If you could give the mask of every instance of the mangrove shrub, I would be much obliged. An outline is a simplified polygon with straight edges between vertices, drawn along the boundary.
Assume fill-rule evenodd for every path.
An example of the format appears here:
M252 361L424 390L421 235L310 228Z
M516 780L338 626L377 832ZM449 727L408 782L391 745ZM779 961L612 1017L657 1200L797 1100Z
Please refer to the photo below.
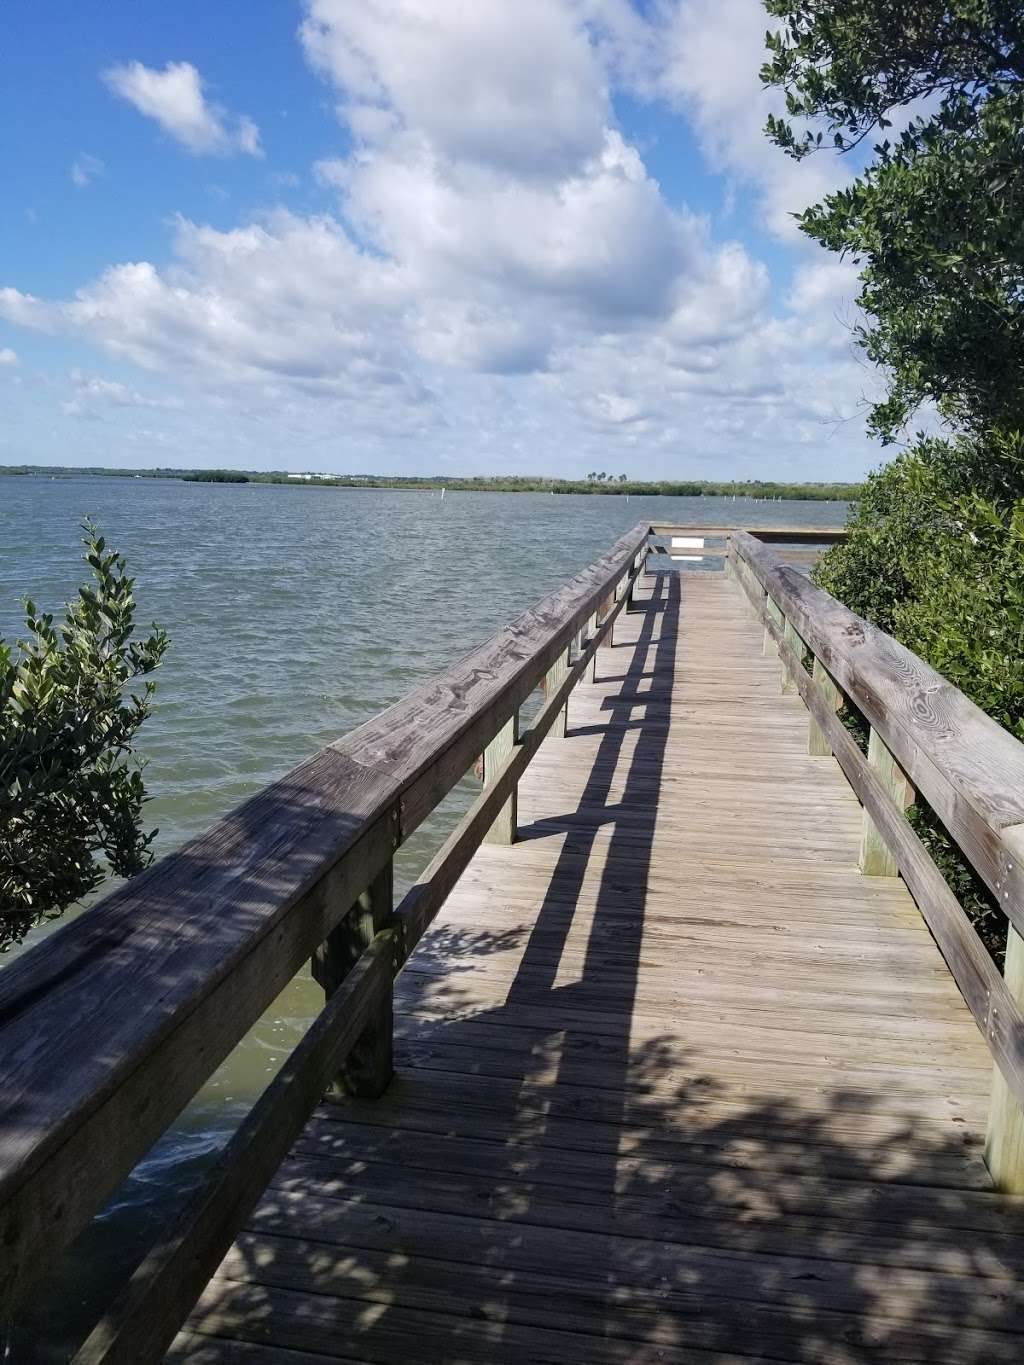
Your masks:
M24 599L26 637L11 646L0 639L0 951L20 940L39 919L56 916L95 889L109 872L128 878L151 861L150 846L156 832L142 832L141 820L145 791L134 743L138 729L149 714L154 683L135 684L158 667L168 643L164 632L154 625L146 637L136 641L134 585L122 556L110 549L90 525L84 541L92 582L82 585L60 624Z

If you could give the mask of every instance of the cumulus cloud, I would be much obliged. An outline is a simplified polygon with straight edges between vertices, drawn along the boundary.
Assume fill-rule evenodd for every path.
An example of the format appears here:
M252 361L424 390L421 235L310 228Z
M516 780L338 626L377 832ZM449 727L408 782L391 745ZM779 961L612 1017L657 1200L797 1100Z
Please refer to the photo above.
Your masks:
M177 410L183 406L179 399L147 395L121 382L86 374L76 369L71 371L72 396L61 404L62 410L69 415L96 415L98 409L109 407L120 408L145 408L161 410Z
M169 261L116 263L63 300L44 300L13 288L0 289L0 317L18 325L89 339L115 359L178 383L212 412L259 420L260 453L343 436L367 467L400 464L401 444L415 442L417 466L536 470L608 467L616 450L636 456L638 472L714 471L724 455L750 474L816 460L822 441L837 431L846 451L862 449L855 425L865 379L839 318L856 282L830 262L801 263L778 300L765 264L682 203L670 203L616 119L614 95L623 86L684 109L723 164L770 192L760 157L762 111L749 109L763 21L739 58L726 41L749 0L669 0L642 10L623 0L483 0L465 7L442 0L308 0L299 40L312 68L328 86L344 131L339 152L316 163L313 174L334 198L331 211L310 216L277 209L225 231L179 218ZM224 150L239 128L207 101L194 67L144 73L149 113L194 150ZM133 406L161 406L123 383L78 375L67 411L83 415ZM764 146L764 166L786 169L782 155ZM715 116L729 126L716 143ZM715 71L730 89L714 91Z
M72 181L78 188L83 188L96 179L104 175L106 170L104 162L99 158L88 153L81 152L75 159L71 166L70 175Z
M5 347L0 349L0 366L12 366L18 364L18 357L16 352L10 348Z
M310 0L300 36L311 63L338 88L341 114L358 137L377 142L385 135L413 129L439 158L477 163L521 175L562 176L600 152L610 106L605 76L576 5L543 0L477 0L470 6L427 0Z
M796 163L767 141L763 130L769 112L785 113L781 92L763 89L758 73L766 57L764 42L766 19L760 0L661 0L647 29L631 34L630 80L648 98L663 98L686 115L698 135L707 158L714 169L756 187L765 224L777 237L794 242L799 234L792 216L851 178L851 163L827 151Z
M142 114L155 120L161 128L192 153L226 155L239 152L255 156L262 156L258 127L248 115L231 116L220 106L207 100L202 79L197 69L188 62L169 62L162 71L136 61L112 67L102 73L102 80L113 93L129 102Z
M616 5L579 5L572 0L528 0L512 9L502 0L482 0L468 12L434 0L377 0L355 7L340 0L311 0L301 34L310 62L337 90L339 114L358 144L352 156L318 162L319 179L337 188L345 216L375 248L401 264L420 301L416 344L427 359L501 373L544 370L558 347L583 332L626 329L668 317L694 277L713 269L703 227L690 214L669 207L640 157L614 124L604 43L627 11Z

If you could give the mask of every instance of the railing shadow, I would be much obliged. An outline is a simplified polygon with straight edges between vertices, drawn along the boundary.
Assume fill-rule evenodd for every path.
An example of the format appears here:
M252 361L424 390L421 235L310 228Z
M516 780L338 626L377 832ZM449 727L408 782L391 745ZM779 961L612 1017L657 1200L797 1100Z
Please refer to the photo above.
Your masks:
M843 1058L806 1066L806 1079L785 1094L746 1091L730 1071L730 1045L709 1046L709 1015L702 1015L703 1043L687 1037L685 1013L672 1028L673 1000L650 998L646 955L657 951L657 928L643 919L664 771L684 578L658 575L635 642L615 647L630 659L607 702L607 723L569 733L601 736L577 808L522 829L522 839L563 839L536 921L522 930L491 931L481 903L479 932L441 924L429 934L402 979L397 1080L383 1101L319 1110L264 1198L171 1359L203 1365L230 1359L234 1340L271 1343L293 1365L329 1356L379 1362L724 1362L744 1358L831 1363L919 1361L979 1365L1020 1359L1024 1246L1021 1206L991 1193L971 1124L959 1135L945 1094L893 1092L843 1073ZM773 1020L750 1017L744 1053L777 1059ZM484 1003L500 986L508 953L519 961L504 1001ZM894 1024L893 1051L915 1044Z

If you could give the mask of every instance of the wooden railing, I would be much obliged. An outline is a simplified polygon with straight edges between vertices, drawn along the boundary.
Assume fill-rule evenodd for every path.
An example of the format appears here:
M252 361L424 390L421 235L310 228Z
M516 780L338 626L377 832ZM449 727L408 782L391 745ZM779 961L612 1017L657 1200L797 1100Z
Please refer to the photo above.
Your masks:
M1024 938L1024 747L926 663L814 585L751 535L737 530L730 539L729 564L765 629L765 651L779 654L782 688L798 692L809 710L808 752L835 756L864 809L860 865L865 875L902 875L993 1055L995 1068L985 1157L997 1185L1008 1192L1024 1193ZM904 814L918 792L925 799L1009 920L1005 973L1001 976L963 909ZM867 757L836 714L848 698L870 725ZM812 672L805 667L805 654L813 657Z
M641 524L583 572L451 668L261 792L204 835L157 864L0 973L0 1248L0 1312L11 1313L307 960L328 994L324 1009L74 1360L80 1365L158 1361L317 1103L333 1087L361 1094L379 1094L391 1076L391 993L394 978L483 840L510 842L516 830L516 785L546 734L564 733L567 700L627 603L655 536L689 529ZM924 663L823 593L753 536L728 528L688 528L728 538L727 561L780 657L783 687L798 692L809 709L809 752L834 755L864 806L863 869L867 875L903 875L990 1047L997 1066L987 1160L1003 1188L1024 1189L1024 1029L1019 1002L1024 993L1024 748ZM1011 925L1004 981L903 813L917 791L927 800L1005 910ZM397 908L392 897L392 860L397 849L483 755L483 791ZM837 716L847 697L872 726L867 758ZM528 730L519 732L519 709L540 685L545 699ZM809 544L837 536L811 530Z
M174 852L0 973L0 1249L0 1314L11 1313L307 960L329 994L325 1008L228 1144L185 1210L136 1272L126 1290L75 1357L81 1363L159 1360L295 1137L332 1084L362 1094L379 1094L391 1076L391 992L393 979L483 839L512 841L516 785L547 732L564 733L567 699L629 599L649 549L646 522L622 537L603 557L455 665L250 799L205 835ZM484 754L484 791L396 909L392 903L392 861L396 850ZM525 733L518 733L518 710L539 685L546 690L542 707Z

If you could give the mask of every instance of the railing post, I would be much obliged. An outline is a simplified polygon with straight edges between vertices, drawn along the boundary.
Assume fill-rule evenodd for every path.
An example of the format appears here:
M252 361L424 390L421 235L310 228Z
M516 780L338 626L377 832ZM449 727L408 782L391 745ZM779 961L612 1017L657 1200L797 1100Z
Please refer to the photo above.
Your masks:
M734 570L742 598L742 602L748 614L759 620L759 614L753 598L758 597L764 598L764 591L755 575L737 549L733 548Z
M997 1188L1005 1193L1024 1194L1024 1110L1007 1085L999 1068L995 1066L985 1146L985 1160ZM1004 973L1006 984L1018 1004L1024 1007L1024 940L1011 924L1008 928Z
M508 721L485 748L483 759L483 779L485 787L493 784L498 773L511 757L518 739L518 710ZM515 842L517 826L517 787L514 787L507 803L502 808L484 839L487 843L509 845Z
M544 688L545 697L551 697L562 685L568 675L570 666L569 652L568 648L560 653L555 662L545 675ZM561 709L552 726L550 733L556 737L565 737L567 731L568 701Z
M607 614L612 597L605 597L599 604L597 611L592 619L595 624L595 630ZM590 678L592 683L597 681L597 653L596 649L591 661ZM612 633L610 629L607 638L608 645L612 644Z
M766 609L769 616L782 628L785 624L785 617L782 610L769 594L766 597ZM779 652L775 639L769 629L765 627L764 631L762 652L765 657L778 656Z
M634 591L636 579L633 576L638 567L642 557L642 551L637 553L632 560L629 577L627 601L624 611L628 613L634 610Z
M360 896L350 912L315 951L311 965L313 976L330 998L390 916L393 909L393 862L389 861ZM347 1097L379 1098L393 1078L393 993L390 985L376 1006L372 1019L353 1047L345 1064L328 1091L327 1099L339 1099Z
M792 624L788 617L784 617L784 638L785 642L802 662L805 645L803 640ZM795 693L798 689L795 678L787 663L781 660L781 691L785 694Z
M612 593L607 600L606 607L606 613L626 595L627 589L628 576L623 576L615 585ZM615 623L613 622L608 631L607 640L609 647L614 646L614 635Z
M820 660L815 656L812 674L814 681L830 706L837 713L841 710L844 703L843 696ZM815 756L832 756L832 748L826 736L811 713L808 718L808 735L807 748L808 754Z
M873 726L869 735L868 761L898 806L904 810L915 802L915 794L913 787ZM895 858L865 809L862 813L862 835L858 865L863 874L877 876L897 876L899 871Z
M597 631L599 620L599 613L595 611L588 620L586 634L588 641L593 640ZM596 682L596 667L597 653L595 649L590 662L589 669L589 682Z

